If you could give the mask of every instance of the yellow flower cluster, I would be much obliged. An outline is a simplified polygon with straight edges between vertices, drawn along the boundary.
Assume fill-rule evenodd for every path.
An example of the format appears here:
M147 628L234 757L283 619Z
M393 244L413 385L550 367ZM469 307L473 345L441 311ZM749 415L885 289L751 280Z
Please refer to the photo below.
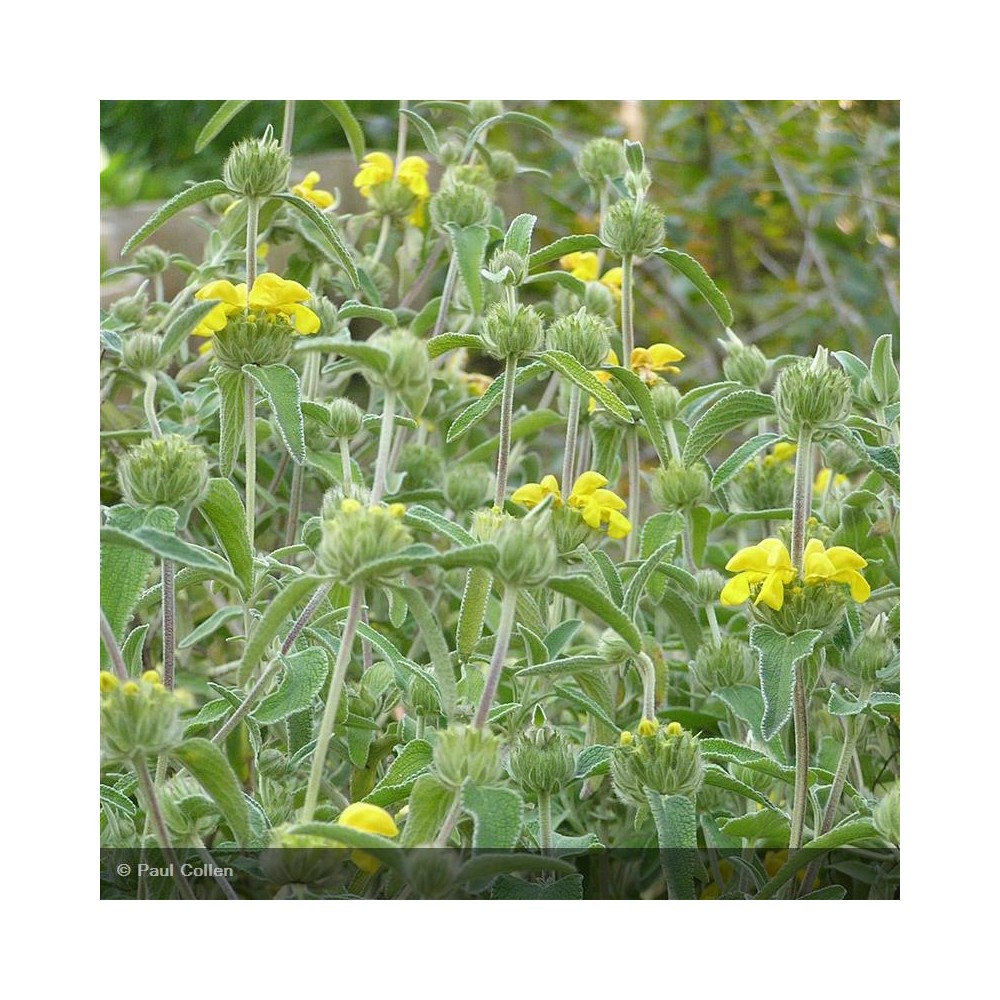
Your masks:
M293 194L311 203L322 211L334 205L335 201L333 194L328 191L315 188L322 178L317 171L310 171L299 184L294 185L291 190Z
M246 282L234 285L226 279L211 282L195 293L195 298L204 301L218 300L218 305L210 311L193 331L193 336L210 337L226 327L230 317L241 312L285 317L298 333L305 335L317 333L321 326L320 319L312 310L301 304L311 298L310 292L298 282L283 279L271 272L258 276L248 296Z
M763 462L764 467L769 468L782 465L788 463L795 457L797 450L797 445L789 442L780 442L773 447L770 454L764 457Z
M720 598L722 605L729 606L738 605L749 599L753 588L758 588L754 603L763 603L777 611L782 609L784 598L784 587L794 581L798 575L784 544L778 538L767 538L758 544L742 549L733 556L726 565L726 569L737 574L723 588ZM846 546L835 546L827 550L820 539L810 539L803 553L803 576L805 584L843 583L849 585L852 599L861 604L870 597L871 587L859 571L868 564L858 553Z
M638 347L633 349L630 360L630 368L647 386L654 386L662 380L657 373L677 374L681 370L672 363L682 360L685 356L680 350L666 343L657 343L648 348ZM612 378L611 374L602 370L592 372L598 380L606 384ZM615 351L610 350L605 363L611 366L619 366L619 360Z
M597 530L606 525L609 537L616 539L624 538L632 530L632 525L621 512L626 508L626 503L612 491L603 488L608 483L608 479L595 471L587 471L578 477L566 502L567 507L580 511L583 521L589 526ZM540 483L528 483L516 490L512 496L513 501L530 509L540 503L548 496L553 496L555 508L563 506L563 499L557 479L551 474L544 477Z
M814 492L821 494L825 492L830 482L831 476L833 476L833 487L838 487L848 482L848 477L841 473L834 475L831 469L827 468L821 468L817 474L813 486Z
M343 498L340 503L340 510L344 513L354 513L361 510L364 505L359 501L353 498ZM391 515L396 518L404 517L406 510L405 504L396 502L386 505L386 508ZM383 505L374 505L368 508L371 511L376 511L381 509Z
M352 183L364 198L369 198L374 188L393 179L394 175L399 182L417 197L417 204L406 220L417 227L424 226L426 204L430 196L430 190L427 177L429 167L427 161L418 156L409 156L402 160L397 171L391 158L383 152L371 152L363 158L361 168Z
M597 254L593 252L575 252L562 256L558 263L574 277L586 282L598 280L599 268L599 259ZM622 267L615 267L606 271L600 278L600 283L606 286L620 303L621 298L622 278Z

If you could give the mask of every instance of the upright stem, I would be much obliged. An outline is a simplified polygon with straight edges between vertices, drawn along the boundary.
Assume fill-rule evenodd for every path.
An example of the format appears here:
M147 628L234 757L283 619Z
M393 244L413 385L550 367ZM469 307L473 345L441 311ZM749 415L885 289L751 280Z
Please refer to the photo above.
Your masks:
M553 835L551 801L551 793L547 791L539 791L538 797L539 841L539 846L542 852L552 851L553 846Z
M380 502L385 491L394 422L395 395L391 390L387 390L384 399L382 419L372 488L371 501L376 504Z
M794 690L793 711L795 746L795 780L789 844L789 850L795 850L801 846L803 833L807 795L809 767L809 740L807 703L803 671L797 669Z
M289 631L280 649L280 653L283 657L290 651L294 643L324 600L332 587L332 583L325 583L319 587Z
M563 490L568 492L571 488L575 474L575 455L576 451L581 399L581 391L578 385L572 384L570 391L561 485Z
M630 368L632 352L635 346L634 335L633 256L625 255L622 260L622 322L623 353L622 364L625 368Z
M246 513L246 528L252 550L254 548L255 532L256 484L256 436L255 413L256 405L255 384L249 375L245 375L244 433L245 437L245 463L246 483L245 487Z
M355 585L352 590L348 613L329 690L312 763L301 821L307 823L312 821L317 802L329 745L349 663L355 634L360 617L364 594L363 586Z
M284 545L288 546L295 543L298 521L300 515L305 473L304 464L294 463L289 498L289 508ZM312 351L307 354L303 369L302 390L304 399L311 400L316 398L319 378L320 352Z
M600 232L603 222L607 215L609 203L609 185L605 180L602 184L599 196L599 208L598 231ZM603 270L606 253L606 249L603 245L598 252L598 267L599 271Z
M505 364L504 381L501 404L500 425L500 436L496 479L495 508L503 509L507 486L511 428L517 359L513 357L508 357Z
M157 386L156 374L148 371L145 376L145 387L143 399L145 413L153 438L162 438L162 431L155 411L155 397Z
M721 646L722 636L718 621L714 604L708 604L706 607L706 614L711 632L713 643L716 647Z
M645 652L640 652L637 659L637 665L641 673L643 685L642 719L655 720L655 667L649 656Z
M449 262L442 293L438 315L433 332L433 337L443 333L447 320L447 315L458 278L458 270L457 257L453 255Z
M679 461L681 458L681 451L672 420L664 422L664 428L671 457Z
M682 532L682 541L685 559L691 572L696 572L697 568L694 556L694 550L693 529L691 521L690 510L684 513L684 524Z
M626 561L635 558L640 531L640 479L638 435L630 429L626 431L626 437L628 477L628 517L633 528L626 537Z
M281 664L280 658L275 658L265 669L246 695L233 714L211 739L214 744L222 744L244 719L254 706L267 681L271 678Z
M182 874L179 860L170 842L169 833L160 808L154 785L144 758L137 755L132 760L147 815L151 818L154 830L162 851L171 867L180 892L184 898L192 900L196 898L186 877Z
M120 647L102 607L100 626L101 635L118 679L123 682L128 681L128 675Z
M394 172L398 174L399 167L406 154L408 127L409 118L402 112L408 108L408 100L400 100L399 104L398 125L398 132L396 153L395 168Z
M343 437L339 439L339 446L341 459L343 484L345 487L352 482L353 474L350 451L350 443L348 437Z
M249 310L249 293L256 279L257 263L257 237L259 204L256 198L247 197L247 231L246 266L248 301L248 312Z
M173 560L163 558L161 567L162 587L162 641L163 663L163 685L168 690L173 690L175 671L175 631L176 605L174 580L175 576L175 565Z
M386 244L390 230L391 224L391 216L387 215L383 217L380 227L379 235L373 255L373 259L378 262L380 260Z
M438 848L446 847L456 824L462 812L463 796L463 789L458 787L455 791L455 797L436 838L433 843L433 847Z
M281 145L282 150L290 156L292 148L292 141L294 129L296 104L295 100L287 100L285 103Z
M791 535L791 560L794 567L801 573L807 522L811 514L813 477L812 470L812 447L813 433L811 428L805 426L800 429L795 464L793 499L793 513Z
M505 588L502 601L500 621L496 634L493 654L485 686L472 725L479 730L485 726L498 688L503 666L507 653L514 623L518 589L508 584Z

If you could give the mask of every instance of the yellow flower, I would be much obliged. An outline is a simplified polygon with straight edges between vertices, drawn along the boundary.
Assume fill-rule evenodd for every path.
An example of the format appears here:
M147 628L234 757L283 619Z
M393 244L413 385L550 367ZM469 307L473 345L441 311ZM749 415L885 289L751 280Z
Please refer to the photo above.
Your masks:
M479 372L458 372L471 396L482 396L493 382L493 379L489 376Z
M265 241L260 243L257 248L257 256L258 260L265 260L269 254L270 250L270 244Z
M561 257L558 263L574 277L582 281L593 281L598 278L599 268L599 263L597 254L593 252L574 252Z
M770 454L764 457L763 464L766 468L787 463L793 459L797 451L797 445L789 442L780 442L773 447Z
M761 584L754 604L764 603L776 611L782 609L784 597L784 585L792 582L796 575L789 553L783 543L778 538L767 538L758 544L742 549L733 556L726 565L726 569L737 574L727 582L720 595L721 603L726 606L738 605L749 599L752 587Z
M368 198L371 194L372 188L393 178L393 161L387 154L379 152L368 153L363 159L361 168L353 181L353 185L360 190L361 196Z
M611 380L612 376L610 373L602 370L596 370L591 373L602 383L606 384ZM610 350L605 361L605 365L617 367L620 363L615 350ZM591 398L591 403L595 402Z
M659 728L659 722L654 719L643 718L640 722L637 728L638 734L642 737L649 737L655 735Z
M598 531L606 524L609 537L616 539L624 538L631 530L631 524L620 512L625 509L626 503L613 492L602 488L609 482L605 477L594 471L587 471L577 478L567 502L568 506L581 512L584 522ZM544 477L540 483L527 483L513 493L511 500L531 509L550 495L554 498L553 507L564 506L559 484L555 476L550 474Z
M647 385L652 386L658 384L661 380L656 372L679 373L680 369L671 363L682 360L685 356L681 351L666 343L657 343L648 348L635 348L632 353L630 364L631 368Z
M315 185L319 183L321 179L320 173L311 170L299 184L292 186L292 193L322 210L333 206L335 202L334 196L328 191L320 189L315 189Z
M100 671L100 691L102 694L109 693L117 689L119 685L119 681L117 677L109 671Z
M860 604L867 600L871 592L871 587L859 571L867 565L866 560L851 548L844 546L835 546L827 550L820 539L811 539L804 549L803 567L806 585L810 585L828 582L845 583L849 585L852 599Z
M600 283L606 286L612 293L617 301L621 302L622 288L623 272L621 267L615 267L606 271L600 278Z
M538 505L549 495L554 497L554 507L561 507L563 502L558 482L554 475L548 474L538 483L528 483L516 490L511 497L512 501L530 509Z
M369 803L357 802L346 807L338 818L337 823L346 827L391 838L397 836L399 831L392 817L386 810ZM352 860L362 871L371 874L378 870L380 862L368 852L355 850L351 856Z
M401 184L416 196L417 203L406 220L415 226L423 226L426 217L425 207L431 193L427 179L429 164L420 156L410 156L403 159L396 171L392 159L382 152L374 152L366 155L362 161L362 167L352 182L364 198L369 198L374 188L396 177Z
M815 493L824 493L828 486L833 471L828 468L822 468L818 472L813 485L813 489ZM837 487L848 482L848 476L838 473L833 477L833 486Z

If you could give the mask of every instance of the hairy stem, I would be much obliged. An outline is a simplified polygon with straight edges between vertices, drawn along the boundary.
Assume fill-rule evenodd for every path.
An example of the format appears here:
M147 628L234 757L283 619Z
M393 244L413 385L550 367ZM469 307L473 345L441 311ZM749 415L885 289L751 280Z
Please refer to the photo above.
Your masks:
M257 263L257 236L259 205L258 199L251 197L247 197L247 213L246 268L248 300L247 311L249 313L249 293L256 279Z
M575 476L575 456L577 448L577 440L581 399L581 391L579 386L573 384L570 390L570 397L567 418L567 422L561 485L562 489L568 494Z
M539 847L542 852L550 852L553 847L553 837L552 814L551 793L547 791L539 791L538 797L539 841Z
M338 707L343 688L357 626L360 619L364 593L363 586L355 585L352 589L348 613L329 690L312 763L301 821L307 823L312 821L318 799L323 772Z
M462 812L462 788L455 789L455 797L438 834L433 843L433 847L438 848L446 847L456 824Z
M450 259L443 289L438 313L433 332L433 336L437 336L443 332L447 321L447 315L457 282L458 274L458 268L457 257L453 255Z
M341 459L343 484L345 487L351 483L353 478L350 450L350 443L348 437L343 437L339 439L339 447Z
M812 446L813 434L811 428L804 426L800 430L796 455L793 493L791 539L791 562L801 574L807 523L811 514L813 477L812 472Z
M162 431L157 416L155 406L155 398L157 387L157 382L155 374L148 371L145 375L145 387L143 399L145 414L153 437L157 439L162 438Z
M388 215L383 217L380 227L378 239L373 254L373 258L376 262L380 261L383 254L390 230L391 224L391 216Z
M246 695L233 714L211 739L213 743L221 745L225 740L237 727L249 713L255 705L266 684L277 670L281 663L280 659L276 657L265 669Z
M621 323L623 346L623 357L620 361L624 367L629 368L631 364L631 355L635 346L634 339L634 306L633 283L633 255L625 255L622 260L622 308Z
M294 100L285 100L281 145L282 150L290 156L292 149L292 142L294 130L296 103Z
M286 546L294 544L296 536L301 507L304 484L305 470L304 464L294 463L289 498L288 520L286 527L285 542ZM312 400L316 398L319 379L320 352L308 352L304 365L302 383L303 399Z
M385 490L394 424L395 395L391 390L387 390L385 394L371 498L372 503L380 503Z
M628 477L628 518L633 528L626 537L626 547L625 557L626 561L636 558L638 541L640 533L640 477L638 435L629 429L626 433L626 441Z
M722 639L721 631L718 621L714 604L708 604L706 607L706 614L711 632L713 643L717 647L721 645Z
M655 720L655 666L646 652L639 652L637 659L637 665L641 673L643 686L642 719Z
M169 559L163 559L161 567L162 645L163 669L163 685L168 690L173 690L175 673L175 623L176 619L175 576L175 563Z
M151 818L154 831L164 855L170 865L182 897L192 900L196 898L186 878L182 873L179 861L170 842L169 833L165 823L152 779L145 760L137 754L132 760L142 798L147 814Z
M120 648L113 631L102 607L100 627L101 635L118 679L123 682L128 680L128 674Z
M405 100L400 100L399 104L398 125L398 130L396 154L395 167L394 173L398 174L399 167L406 154L408 130L408 124L409 120L403 112L407 109L409 101Z
M795 750L795 780L789 844L789 850L799 849L802 842L807 796L809 769L809 740L807 702L803 672L797 669L795 681L793 707Z
M245 440L245 471L246 477L245 490L247 535L253 550L255 540L256 476L256 435L255 412L256 407L255 384L249 375L245 375L244 436Z
M479 729L485 726L498 688L503 666L507 653L514 623L518 589L508 584L505 588L501 608L500 620L496 634L493 654L485 686L473 722L473 727Z
M502 511L506 494L510 448L511 426L517 362L516 357L507 357L505 366L503 392L501 403L499 447L496 478L495 507Z

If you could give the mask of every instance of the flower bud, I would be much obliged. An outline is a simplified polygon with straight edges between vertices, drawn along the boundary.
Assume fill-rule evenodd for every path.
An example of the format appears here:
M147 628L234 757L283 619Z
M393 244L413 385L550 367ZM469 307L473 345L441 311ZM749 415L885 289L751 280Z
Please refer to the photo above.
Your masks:
M167 270L170 264L170 257L168 253L156 245L148 244L136 251L134 258L135 264L143 269L143 273L149 276L161 273Z
M654 206L645 202L637 207L632 200L622 200L613 205L601 223L601 240L618 256L648 256L662 245L664 233L663 214Z
M830 367L826 350L820 346L813 360L802 360L782 370L773 392L780 428L787 437L797 440L803 427L813 431L839 427L850 414L852 403L852 387L849 377L842 371Z
M607 183L623 177L627 169L622 142L610 138L603 137L590 140L582 146L576 157L577 168L582 178L595 190L599 190Z
M752 462L730 482L730 494L736 508L749 511L768 510L791 506L794 481L794 464L790 462L772 463L765 462Z
M547 332L548 345L550 349L562 351L571 355L585 368L589 370L596 368L603 364L608 355L609 347L610 324L604 319L581 308L573 314L561 317L551 324Z
M177 509L199 501L208 486L208 461L202 448L183 435L169 434L159 439L149 438L130 450L119 463L118 472L122 492L127 502L133 506L149 508L164 505Z
M600 530L591 528L584 520L580 510L566 506L551 509L551 520L556 548L559 555L568 555L575 552L581 544L593 549L599 543L602 537Z
M452 186L459 183L472 186L482 191L487 197L488 201L492 202L496 187L496 181L485 163L468 163L455 165L449 168L442 180L442 187Z
M237 371L247 364L264 366L283 363L291 353L295 335L295 327L282 316L272 316L265 313L253 314L237 313L229 318L225 327L213 334L212 349L216 363L223 369Z
M658 728L651 732L641 722L639 731L630 744L620 744L612 753L610 761L611 774L616 793L624 803L639 806L648 806L645 789L650 788L661 794L695 796L703 784L703 768L698 738L674 724Z
M501 360L511 357L517 358L538 351L541 346L543 338L543 322L541 316L530 306L515 305L512 309L503 303L494 303L486 312L481 323L481 333L488 352L493 356Z
M507 182L514 178L517 173L518 161L513 154L505 150L493 150L490 155L490 161L488 168L493 178L499 182Z
M338 397L329 402L329 432L334 439L351 438L360 432L363 424L363 411L352 401L344 397Z
M726 354L722 367L725 377L730 380L738 382L751 388L759 388L767 376L769 368L768 361L762 352L755 345L743 345L733 334L736 343L721 341Z
M380 295L385 299L393 294L394 284L395 279L391 268L383 262L367 255L359 263L368 274Z
M368 197L368 204L371 210L379 217L404 218L412 212L418 201L418 196L409 188L397 179L389 179L373 187Z
M388 356L388 363L384 372L368 369L368 380L388 391L396 393L404 402L414 416L419 416L426 405L431 391L430 362L426 344L405 328L398 328L390 331L382 331L369 338L368 344L385 352Z
M528 273L528 263L526 259L515 251L500 248L494 253L490 261L489 270L495 276L497 281L507 285L517 286L523 282Z
M661 421L665 424L675 419L678 413L680 401L682 397L680 392L674 385L662 380L651 388L650 392L656 414Z
M438 732L433 752L433 763L436 773L446 784L457 788L467 780L475 786L487 786L495 784L501 776L500 740L487 731L460 725Z
M222 216L236 203L237 199L232 195L228 193L216 195L209 199L208 204L210 210L218 216Z
M654 474L651 489L655 501L665 511L682 511L696 506L706 501L711 493L708 473L702 464L686 465L678 459L671 459L667 466L657 469Z
M513 520L510 516L493 508L488 508L476 512L472 520L471 533L481 542L490 542L494 541L504 525Z
M511 519L503 525L493 541L499 553L494 575L508 586L529 588L541 585L556 572L558 557L552 531L551 519L547 511L539 515L534 515L519 519Z
M311 310L320 318L320 329L317 333L321 336L333 336L341 325L337 307L330 299L325 296L315 297L310 305Z
M461 228L484 224L488 221L490 210L490 202L488 196L480 187L464 182L456 182L440 189L430 200L430 214L434 227L440 232L446 232L447 224L451 223Z
M526 793L554 793L573 779L576 767L575 755L565 736L548 725L530 727L520 735L511 750L509 761L509 769L513 778Z
M446 473L443 490L446 502L457 513L473 510L481 507L491 490L493 478L491 468L483 463L456 464Z
M155 333L139 331L127 336L123 339L122 358L124 367L134 374L142 377L149 373L153 373L166 367L167 359L161 357L162 345L162 337Z
M494 117L503 113L503 106L502 101L496 100L473 100L469 102L469 110L473 124L478 124L487 119Z
M861 464L860 460L855 452L845 443L837 439L833 439L824 442L821 448L823 459L823 464L835 475L849 475L858 470Z
M205 792L197 780L187 773L178 773L164 783L159 793L160 803L165 821L176 842L191 844L197 843L210 836L219 824L220 811L213 801Z
M724 579L721 574L711 569L702 569L695 574L695 600L702 605L714 605L718 599L719 594L725 583Z
M757 668L754 656L751 650L745 643L726 636L718 646L713 643L707 643L700 646L691 665L691 670L697 682L705 691L713 692L739 684L753 684L757 672Z
M463 151L462 144L455 140L448 139L440 144L438 155L438 159L441 164L446 167L456 165L461 162Z
M138 325L142 320L148 307L148 297L146 293L146 282L131 296L125 297L118 300L111 306L111 315L120 322L131 325Z
M324 571L343 581L367 564L393 555L413 542L411 534L391 507L379 506L364 507L358 500L346 498L340 501L339 509L332 510L325 504L321 538L317 552L317 556ZM369 583L381 582L399 575L399 569L384 577L375 570L363 580Z
M879 671L888 665L896 653L896 648L890 636L890 628L887 616L881 613L874 620L845 659L845 670L852 675L868 682L874 681Z
M272 833L271 847L260 852L259 860L262 872L269 881L282 885L303 885L315 887L338 885L345 880L346 874L345 864L349 855L347 850L336 850L330 838L291 833L287 828L278 827Z
M403 877L417 899L445 899L454 898L453 893L463 864L462 853L458 851L441 849L413 850L407 852Z
M438 449L427 445L409 444L402 448L397 463L397 469L406 474L406 485L408 489L421 489L439 485L444 471L444 461Z
M227 187L235 194L253 198L264 198L286 191L289 186L289 173L291 162L289 155L283 151L279 142L274 139L269 125L263 137L246 139L234 145L223 167L222 178Z
M781 611L776 611L763 603L750 605L750 610L756 619L787 635L792 635L799 631L807 629L818 629L831 636L842 620L845 606L850 597L849 592L843 585L834 583L821 583L804 587L797 585L785 589L785 597Z
M876 829L880 835L892 844L898 846L900 842L900 787L897 782L883 798L879 800L873 812L873 821Z
M167 691L162 685L141 680L127 682L109 691L102 691L100 710L100 723L102 759L109 762L123 761L138 757L147 757L168 751L179 744L183 736L183 724L179 715L180 703L172 691Z
M609 664L621 664L635 657L635 653L630 644L613 629L608 628L602 632L596 650L597 655L607 660Z

